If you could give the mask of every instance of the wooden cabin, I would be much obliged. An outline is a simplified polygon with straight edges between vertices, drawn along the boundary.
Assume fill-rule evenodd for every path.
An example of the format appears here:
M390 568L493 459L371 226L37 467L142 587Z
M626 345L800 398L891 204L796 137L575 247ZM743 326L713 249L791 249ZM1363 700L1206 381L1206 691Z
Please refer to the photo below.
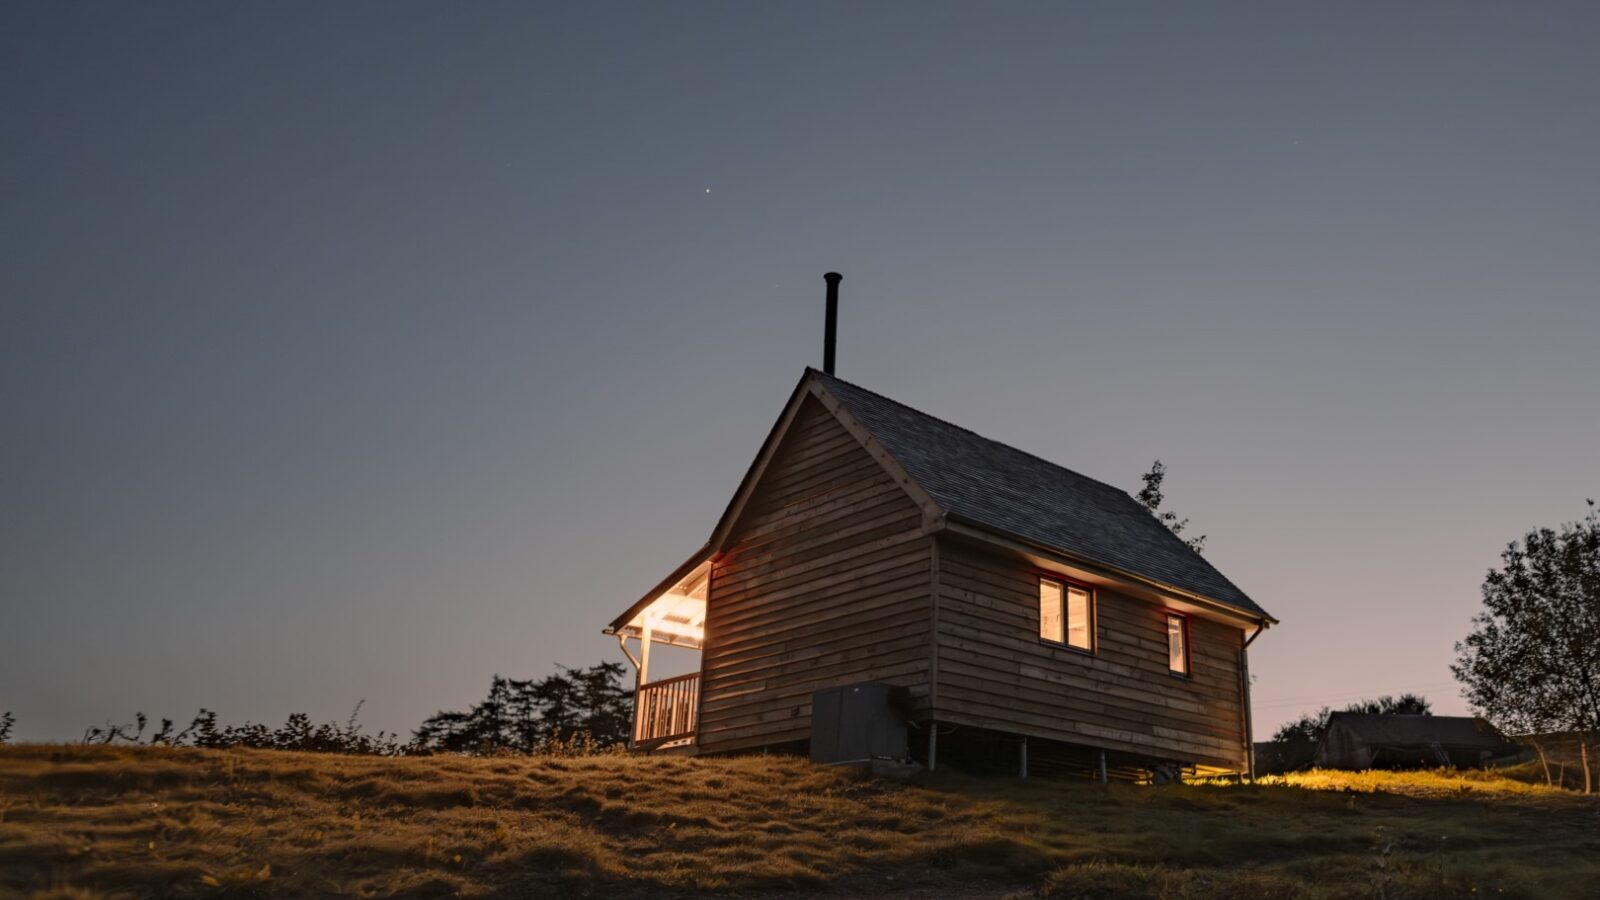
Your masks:
M1247 646L1275 620L1126 492L956 426L819 371L807 369L706 544L606 627L637 666L635 748L713 754L774 750L803 752L809 739L811 695L819 689L874 681L904 688L910 756L930 767L956 759L973 766L1057 767L1098 773L1242 772L1251 766ZM698 672L651 681L650 650L665 644L699 651Z

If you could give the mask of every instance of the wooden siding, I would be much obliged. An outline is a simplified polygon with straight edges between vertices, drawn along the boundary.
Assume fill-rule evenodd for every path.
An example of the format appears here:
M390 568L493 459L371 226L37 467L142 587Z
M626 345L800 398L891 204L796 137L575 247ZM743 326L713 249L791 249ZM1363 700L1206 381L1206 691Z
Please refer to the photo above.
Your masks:
M921 510L834 416L814 398L806 398L734 529L727 549L713 560L698 740L701 752L723 752L809 739L811 693L818 688L865 681L882 681L910 687L925 712L930 633L931 539L921 531Z
M1093 656L1038 640L1038 571L1018 557L945 538L938 543L937 668L932 714L939 721L1031 735L1189 763L1243 770L1246 758L1239 664L1242 629L1190 616L1190 677L1175 676L1168 671L1166 612L1159 604L1097 588L1097 651Z

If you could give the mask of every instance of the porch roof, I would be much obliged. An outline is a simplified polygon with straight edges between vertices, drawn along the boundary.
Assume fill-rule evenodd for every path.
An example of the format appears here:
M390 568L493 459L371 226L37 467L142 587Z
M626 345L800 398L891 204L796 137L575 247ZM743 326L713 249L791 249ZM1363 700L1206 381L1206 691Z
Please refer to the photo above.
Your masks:
M707 589L709 581L711 547L708 543L699 550L606 627L603 633L642 639L648 623L652 641L697 649L702 647L706 614Z

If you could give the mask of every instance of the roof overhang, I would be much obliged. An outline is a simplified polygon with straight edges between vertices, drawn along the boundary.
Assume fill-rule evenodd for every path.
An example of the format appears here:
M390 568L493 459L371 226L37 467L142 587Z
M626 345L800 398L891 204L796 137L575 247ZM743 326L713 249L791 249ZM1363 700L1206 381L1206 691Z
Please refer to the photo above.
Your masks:
M1099 584L1180 610L1240 626L1261 629L1278 623L1276 619L1262 612L1248 610L1144 576L1016 536L1003 534L952 515L945 515L942 531L962 538L1004 548L1020 555L1036 566L1055 570L1092 584Z
M693 555L606 627L602 633L642 639L648 626L651 641L699 649L703 646L707 592L712 552L707 544Z

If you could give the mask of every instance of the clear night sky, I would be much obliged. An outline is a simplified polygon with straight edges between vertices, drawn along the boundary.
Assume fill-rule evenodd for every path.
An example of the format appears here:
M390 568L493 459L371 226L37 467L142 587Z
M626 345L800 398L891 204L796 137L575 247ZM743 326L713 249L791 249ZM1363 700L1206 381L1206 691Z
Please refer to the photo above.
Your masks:
M428 713L478 700L495 671L522 677L621 656L599 629L703 541L805 365L819 363L824 270L844 272L839 375L1129 490L1157 455L1169 464L1171 505L1210 537L1208 557L1283 622L1252 648L1258 735L1306 708L1383 692L1423 691L1448 713L1463 710L1447 668L1501 545L1530 527L1577 518L1600 489L1600 8L1591 3L931 4L10 4L0 13L0 706L17 714L19 739L74 739L91 723L217 709L224 720L341 719L364 697L367 727L407 731Z

